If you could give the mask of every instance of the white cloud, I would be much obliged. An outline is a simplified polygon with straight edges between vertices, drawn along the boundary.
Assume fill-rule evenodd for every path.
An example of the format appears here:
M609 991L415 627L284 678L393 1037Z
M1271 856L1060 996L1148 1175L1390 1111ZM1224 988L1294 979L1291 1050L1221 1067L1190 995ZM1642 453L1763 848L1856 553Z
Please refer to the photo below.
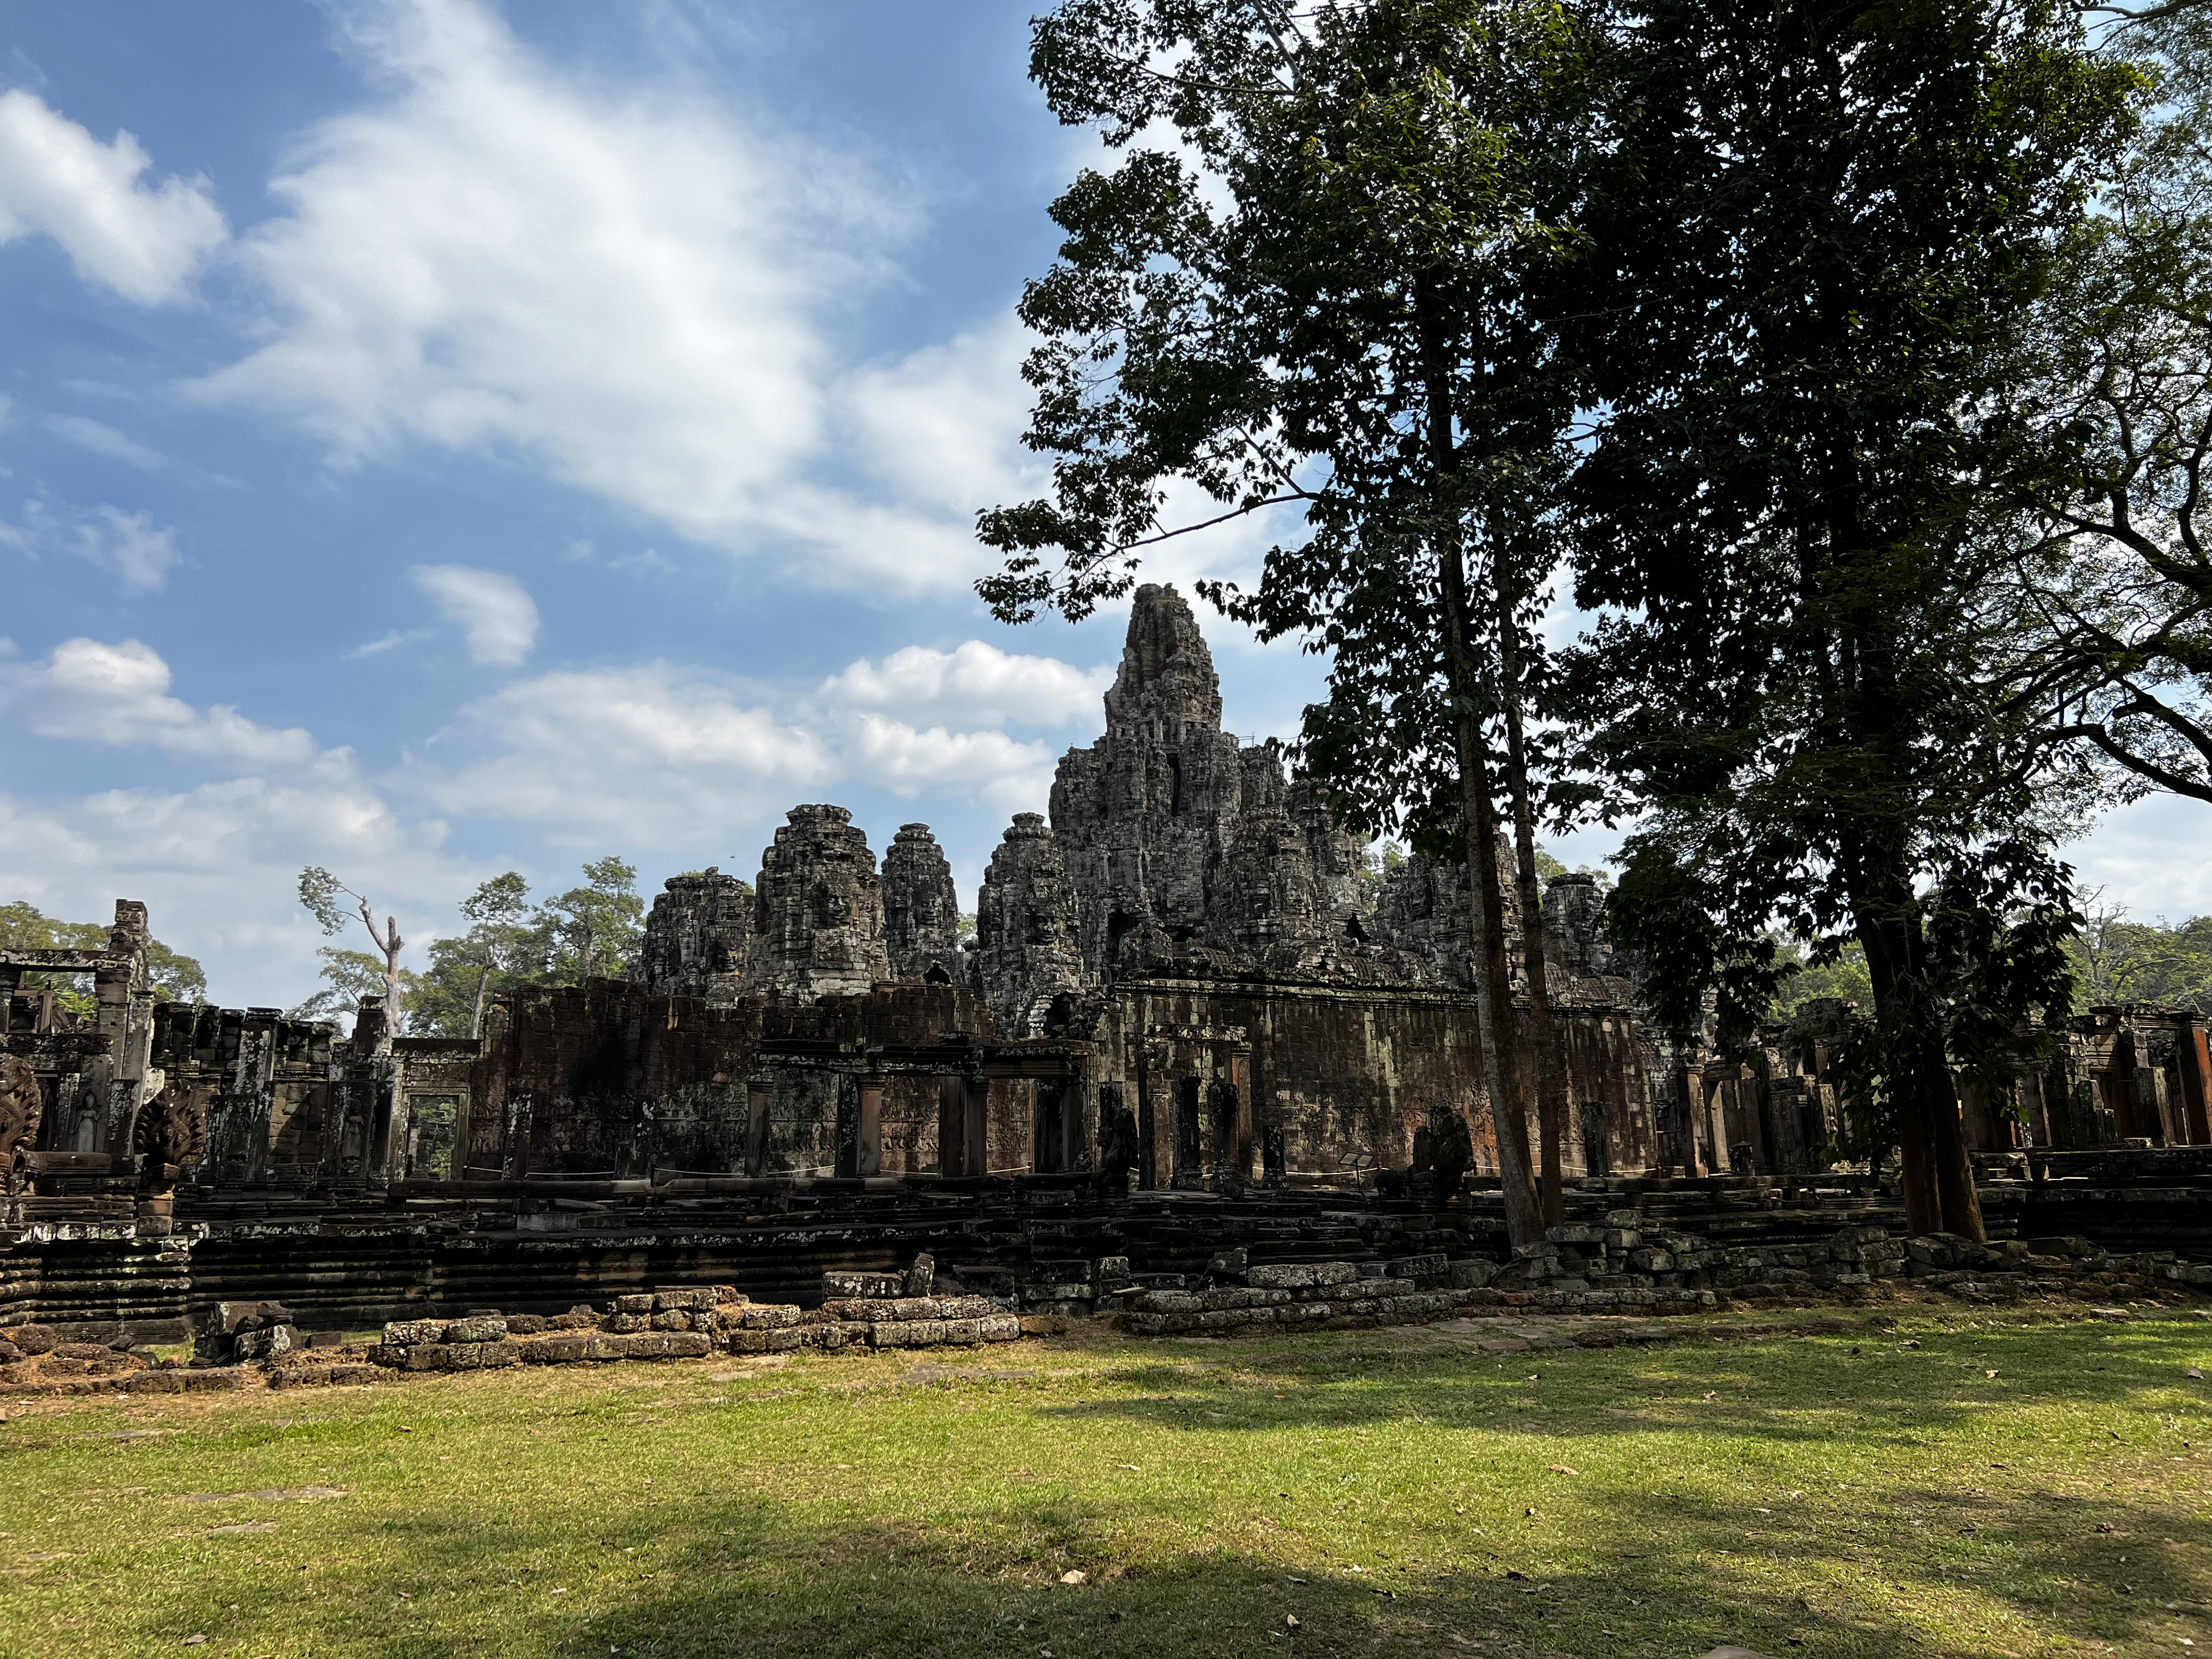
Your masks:
M465 629L471 659L480 665L515 666L526 659L535 643L539 623L538 607L520 582L509 574L463 566L416 566L409 572L414 582L434 599L442 617Z
M781 721L770 709L740 703L730 685L659 664L624 669L553 673L517 683L469 706L435 747L470 751L470 757L447 765L418 759L404 773L405 782L442 810L471 817L532 819L556 839L581 843L619 836L626 844L684 849L720 838L732 823L771 822L787 807L793 791L823 783L837 771L830 749L811 732Z
M2075 868L2081 892L2102 888L2104 902L2126 905L2135 921L2179 923L2197 915L2212 913L2212 867L2201 851L2212 837L2212 806L2179 795L2154 794L2110 812L2086 838L2062 850Z
M161 655L136 639L112 645L82 637L61 643L42 663L23 662L11 642L0 640L0 711L37 736L119 747L151 747L180 757L249 766L306 763L319 752L305 729L264 727L222 704L201 710L168 694L173 675Z
M35 556L60 552L85 560L106 572L126 593L143 593L160 589L170 570L182 562L173 527L155 526L149 513L129 514L106 503L87 511L57 511L36 499L26 501L20 526L0 523L0 540Z
M952 788L992 804L1011 807L1040 807L1048 797L1055 755L1042 743L1019 743L999 731L951 732L942 726L923 730L875 714L862 715L847 758L851 775L866 777L898 794L911 796L926 788Z
M820 694L834 702L859 707L940 712L957 720L988 725L1009 721L1043 726L1100 720L1104 693L1115 677L1111 665L1085 671L1054 658L1010 654L982 641L970 640L949 653L922 646L903 647L876 663L862 659L823 684Z
M166 463L158 453L110 425L89 417L76 416L47 416L41 423L52 434L74 445L148 471L160 470Z
M288 210L245 237L240 252L274 310L265 346L201 384L203 395L288 411L307 421L346 463L379 455L407 441L522 453L562 479L649 513L696 539L744 549L776 522L817 540L806 506L787 499L784 486L823 442L825 386L834 368L814 316L880 264L877 251L902 231L908 210L836 157L744 130L687 94L659 88L623 97L566 79L524 50L492 12L473 0L394 0L351 16L350 50L394 91L384 103L319 124L269 187Z
M0 93L0 245L32 234L49 235L66 251L79 277L143 306L181 299L200 261L227 240L227 226L204 178L167 177L151 187L141 179L151 164L147 152L127 131L106 145L29 92L19 88Z
M424 629L405 630L393 629L377 638L351 648L343 653L342 659L349 661L359 660L432 637L432 630Z

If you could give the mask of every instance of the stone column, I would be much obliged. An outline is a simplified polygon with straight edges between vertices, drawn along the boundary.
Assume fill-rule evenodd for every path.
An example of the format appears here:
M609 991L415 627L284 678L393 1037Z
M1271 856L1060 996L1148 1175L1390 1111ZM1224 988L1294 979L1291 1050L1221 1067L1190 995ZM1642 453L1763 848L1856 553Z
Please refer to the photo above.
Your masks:
M1240 1188L1250 1185L1255 1147L1253 1102L1247 1084L1248 1056L1234 1054L1229 1060L1229 1086L1233 1092L1235 1114L1234 1140L1234 1175L1236 1185Z
M880 1077L864 1077L859 1081L855 1174L864 1178L881 1174L881 1117L884 1083Z
M2208 1045L2207 1032L2202 1021L2193 1017L2186 1020L2175 1035L2182 1081L2181 1116L2190 1140L2197 1145L2212 1144L2212 1045Z

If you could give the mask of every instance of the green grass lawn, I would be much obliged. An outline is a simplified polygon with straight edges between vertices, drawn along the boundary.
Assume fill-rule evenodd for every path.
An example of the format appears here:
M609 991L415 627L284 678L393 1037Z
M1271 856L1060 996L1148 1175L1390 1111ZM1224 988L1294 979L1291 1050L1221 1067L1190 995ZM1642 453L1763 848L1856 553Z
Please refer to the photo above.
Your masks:
M381 1656L999 1655L1692 1655L1727 1641L1780 1655L2212 1654L2212 1401L2189 1367L2212 1369L2212 1323L2195 1316L2092 1324L1918 1310L1893 1333L1494 1354L1463 1328L1155 1344L1090 1335L983 1352L503 1370L355 1389L88 1402L0 1399L0 1656Z

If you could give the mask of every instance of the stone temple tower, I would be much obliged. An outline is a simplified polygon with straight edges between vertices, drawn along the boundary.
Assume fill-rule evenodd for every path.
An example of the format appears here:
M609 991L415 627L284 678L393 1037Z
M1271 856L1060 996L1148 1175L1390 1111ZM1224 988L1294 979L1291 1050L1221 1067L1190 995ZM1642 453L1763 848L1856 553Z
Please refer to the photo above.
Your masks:
M913 823L902 826L884 859L883 884L886 949L892 978L942 983L954 983L963 971L959 948L960 908L949 863L927 824Z
M1051 795L1052 830L1065 865L1077 948L1091 978L1105 981L1150 958L1196 945L1253 954L1285 971L1345 936L1358 905L1359 848L1303 790L1289 783L1271 745L1244 749L1221 728L1221 698L1212 659L1188 605L1172 587L1148 584L1137 589L1121 667L1105 699L1106 732L1097 744L1063 757Z
M746 981L750 988L811 1001L823 995L866 994L874 983L891 977L886 948L883 884L864 833L852 826L849 810L829 804L794 807L764 854L756 891L756 923Z

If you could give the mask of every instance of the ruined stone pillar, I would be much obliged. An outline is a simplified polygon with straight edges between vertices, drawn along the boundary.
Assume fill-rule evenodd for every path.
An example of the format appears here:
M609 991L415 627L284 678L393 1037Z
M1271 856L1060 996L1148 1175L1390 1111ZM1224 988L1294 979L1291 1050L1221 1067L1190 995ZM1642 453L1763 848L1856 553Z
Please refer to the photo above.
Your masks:
M855 1152L855 1175L864 1178L881 1174L881 1120L884 1083L880 1077L866 1077L860 1079L858 1089L859 1105Z
M1251 1091L1247 1087L1248 1056L1239 1054L1231 1056L1228 1086L1231 1093L1234 1115L1234 1182L1239 1188L1250 1184L1255 1146L1254 1118Z

